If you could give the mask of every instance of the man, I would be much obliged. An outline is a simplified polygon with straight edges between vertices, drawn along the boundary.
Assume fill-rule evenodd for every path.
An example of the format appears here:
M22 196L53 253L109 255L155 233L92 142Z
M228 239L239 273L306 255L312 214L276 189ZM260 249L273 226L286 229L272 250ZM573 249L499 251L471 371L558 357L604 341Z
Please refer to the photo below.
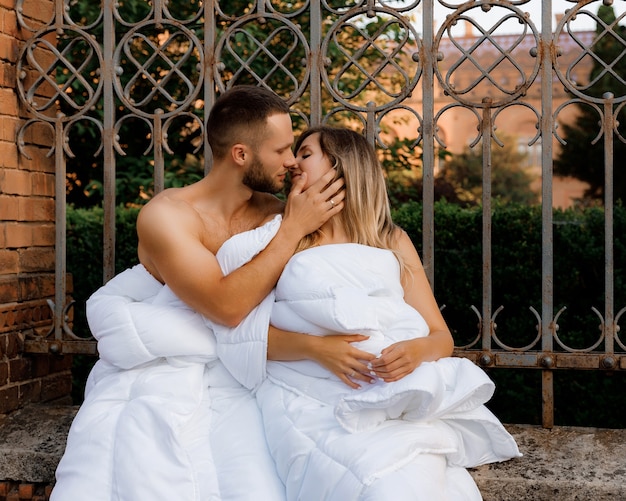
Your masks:
M213 154L213 168L204 179L187 187L166 190L155 197L141 211L137 222L139 260L154 277L170 286L178 296L195 310L211 320L225 325L236 326L273 288L285 264L293 254L300 239L317 228L343 207L342 179L326 186L332 178L331 172L308 190L301 192L306 179L300 179L291 190L280 229L267 248L248 264L224 277L214 256L225 240L236 234L258 227L283 209L281 202L271 194L282 190L288 169L296 162L292 152L293 135L289 109L282 99L265 89L247 86L236 86L219 98L211 111L207 125L208 140Z
M85 400L70 430L66 451L57 471L57 481L51 501L70 501L89 498L93 501L182 500L186 501L229 500L281 501L285 494L266 445L255 399L218 361L215 339L202 318L226 326L237 326L270 292L301 238L314 230L343 208L342 180L331 183L332 172L303 192L304 178L295 183L285 205L272 195L282 189L287 169L294 164L292 126L287 105L269 90L241 85L221 95L210 112L207 128L214 164L207 177L192 185L164 190L141 210L137 223L139 265L118 275L94 294L87 304L89 324L98 342L99 358L88 380ZM225 274L217 256L221 248L235 237L259 232L266 240L249 262ZM287 333L275 332L272 350L284 358L298 357L302 345L290 344L283 356L276 340ZM237 247L230 251L238 259ZM262 345L263 360L268 349Z

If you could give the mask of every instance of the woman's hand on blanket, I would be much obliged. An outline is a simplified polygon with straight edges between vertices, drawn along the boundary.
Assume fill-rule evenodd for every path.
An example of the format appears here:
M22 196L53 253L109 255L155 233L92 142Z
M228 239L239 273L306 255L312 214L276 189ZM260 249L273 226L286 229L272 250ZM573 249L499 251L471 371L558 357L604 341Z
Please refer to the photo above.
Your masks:
M420 344L425 338L418 338L395 343L382 350L381 355L373 360L371 364L372 369L378 377L387 382L391 382L399 380L412 372L424 361L421 356Z
M354 389L360 388L359 381L368 383L372 383L374 379L370 373L369 364L374 360L376 356L370 353L355 348L352 343L368 340L368 336L360 335L339 335L315 336L314 344L314 348L311 355L312 359L330 371L342 380L346 384Z

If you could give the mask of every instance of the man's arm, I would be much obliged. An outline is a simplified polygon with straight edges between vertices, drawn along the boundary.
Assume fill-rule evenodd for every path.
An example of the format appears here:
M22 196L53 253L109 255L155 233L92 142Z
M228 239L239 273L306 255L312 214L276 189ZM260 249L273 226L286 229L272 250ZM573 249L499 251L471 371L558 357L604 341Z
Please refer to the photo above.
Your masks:
M142 209L137 225L137 229L142 247L149 255L150 262L155 266L163 281L188 305L211 320L229 326L235 326L268 294L275 285L285 265L294 252L302 237L314 231L343 207L342 179L328 185L335 173L330 172L304 192L301 188L306 179L299 179L289 195L283 221L276 235L264 250L248 263L224 277L215 255L203 245L202 226L181 213L187 209L153 204ZM332 197L336 200L334 205L327 201Z

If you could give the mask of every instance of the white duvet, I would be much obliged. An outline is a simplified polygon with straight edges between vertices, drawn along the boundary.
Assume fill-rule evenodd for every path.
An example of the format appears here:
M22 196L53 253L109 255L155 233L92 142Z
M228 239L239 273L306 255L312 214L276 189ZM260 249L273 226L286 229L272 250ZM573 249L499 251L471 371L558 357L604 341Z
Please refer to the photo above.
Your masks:
M493 393L493 385L482 371L464 359L451 358L420 366L412 375L392 384L379 383L355 392L313 362L266 363L267 329L270 318L279 327L322 335L329 332L359 332L372 336L360 347L376 353L392 341L427 334L422 317L403 302L396 259L387 251L349 244L318 247L299 253L289 263L274 294L270 294L236 329L215 325L193 312L141 266L123 272L95 293L88 302L88 317L101 356L89 377L85 399L70 430L66 451L59 465L51 501L235 501L301 501L420 501L480 499L480 494L465 467L519 456L515 442L483 404ZM225 274L246 262L263 249L276 232L281 220L280 216L258 229L234 236L222 246L217 255Z
M89 325L98 342L99 359L89 376L84 401L70 429L65 453L57 469L51 501L280 501L284 499L284 487L278 477L264 438L260 414L254 397L225 368L217 356L222 351L226 360L232 350L228 344L222 350L208 324L139 265L118 275L95 293L87 302ZM265 247L278 229L281 219L277 217L265 226L234 237L223 245L217 256L225 273L244 263ZM248 332L243 328L228 340L236 342L243 362L237 375L243 381L258 381L265 375L267 316L263 326ZM273 299L271 295L264 302L271 306ZM254 312L246 321L254 322Z
M408 376L394 383L378 382L353 391L326 369L311 361L287 362L268 362L268 377L256 394L262 411L268 443L290 500L330 501L369 500L420 501L480 499L480 494L465 468L520 456L516 443L493 414L483 404L492 396L494 385L484 372L466 359L446 357L436 362L424 363ZM311 248L295 255L287 265L277 285L271 321L278 328L321 335L333 333L362 333L371 337L358 345L361 349L376 354L393 342L429 335L427 325L419 313L404 302L397 261L392 252L354 244L338 244Z

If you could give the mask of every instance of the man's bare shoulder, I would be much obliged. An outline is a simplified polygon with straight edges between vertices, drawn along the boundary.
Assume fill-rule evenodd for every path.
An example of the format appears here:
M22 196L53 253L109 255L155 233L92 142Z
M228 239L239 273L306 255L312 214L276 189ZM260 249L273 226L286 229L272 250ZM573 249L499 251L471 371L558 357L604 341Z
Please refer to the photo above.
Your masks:
M137 227L140 237L143 230L148 229L151 231L157 227L167 225L173 230L172 226L182 229L184 227L191 228L202 224L200 219L192 204L187 201L182 188L169 188L158 194L149 201L139 212L137 223Z

